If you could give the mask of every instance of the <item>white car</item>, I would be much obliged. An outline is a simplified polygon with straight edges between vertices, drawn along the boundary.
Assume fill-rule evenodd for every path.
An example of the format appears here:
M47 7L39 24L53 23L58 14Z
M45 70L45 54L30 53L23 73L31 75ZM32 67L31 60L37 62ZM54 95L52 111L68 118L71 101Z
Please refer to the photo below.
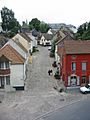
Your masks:
M50 47L49 45L48 50L51 50L51 46Z
M82 87L80 87L80 91L83 93L89 93L90 91L90 84L87 85Z

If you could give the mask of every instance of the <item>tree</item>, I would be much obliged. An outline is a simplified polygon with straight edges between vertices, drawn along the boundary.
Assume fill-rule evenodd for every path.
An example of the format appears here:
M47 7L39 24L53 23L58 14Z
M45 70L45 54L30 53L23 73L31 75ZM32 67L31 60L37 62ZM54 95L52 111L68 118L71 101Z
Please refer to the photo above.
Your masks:
M14 13L11 9L10 11L7 7L3 7L5 8L2 8L1 12L2 26L3 30L7 32L8 34L8 31L10 35L10 32L14 32L14 34L18 32L18 29L19 31L21 27L18 21L16 21L18 20L14 18Z
M50 28L49 25L44 22L42 22L36 18L34 18L29 22L29 26L30 30L35 29L38 31L43 32L41 33L46 33L49 29Z
M89 23L85 22L87 23L83 23L83 24L79 26L77 33L76 32L75 37L78 41L78 39L86 40L90 40L90 21Z
M43 22L41 22L40 25L40 30L42 33L46 33L49 29L50 28L49 25Z
M2 22L2 26L3 30L7 31L11 29L8 27L10 27L10 23L14 18L14 12L13 11L8 9L9 8L4 7L3 9L2 7L1 14Z
M29 23L29 28L32 30L34 27L38 32L40 29L40 22L37 18L33 18Z

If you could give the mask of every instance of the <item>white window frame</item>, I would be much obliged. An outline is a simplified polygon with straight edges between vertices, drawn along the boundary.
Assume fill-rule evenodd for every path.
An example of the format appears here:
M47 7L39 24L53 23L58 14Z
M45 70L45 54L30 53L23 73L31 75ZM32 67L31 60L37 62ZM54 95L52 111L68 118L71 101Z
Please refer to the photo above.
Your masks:
M86 71L87 67L86 69L86 62L82 62L82 71Z
M76 71L76 62L72 62L72 66L70 67L72 67L72 71Z

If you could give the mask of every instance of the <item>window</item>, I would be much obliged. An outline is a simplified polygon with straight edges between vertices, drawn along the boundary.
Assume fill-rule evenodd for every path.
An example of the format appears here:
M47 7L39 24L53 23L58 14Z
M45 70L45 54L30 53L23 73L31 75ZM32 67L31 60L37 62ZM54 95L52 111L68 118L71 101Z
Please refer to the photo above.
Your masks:
M76 59L76 55L72 55L72 59Z
M82 83L86 83L86 76L82 76Z
M10 76L6 76L6 85L10 85Z
M9 62L5 62L6 69L7 68L9 68Z
M0 62L0 68L2 68L3 70L4 66L4 62Z
M84 61L82 64L82 70L85 71L86 71L86 63Z
M76 69L76 62L72 62L72 70L75 71Z

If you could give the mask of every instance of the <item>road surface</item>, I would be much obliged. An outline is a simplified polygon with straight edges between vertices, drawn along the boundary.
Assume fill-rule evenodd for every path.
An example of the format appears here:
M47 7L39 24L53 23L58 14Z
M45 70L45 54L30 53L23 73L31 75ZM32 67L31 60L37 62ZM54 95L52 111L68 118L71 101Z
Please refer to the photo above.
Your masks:
M48 115L41 118L39 119L42 120L90 120L90 98L88 99L86 99L78 102L70 105L66 107L59 109L56 111Z

